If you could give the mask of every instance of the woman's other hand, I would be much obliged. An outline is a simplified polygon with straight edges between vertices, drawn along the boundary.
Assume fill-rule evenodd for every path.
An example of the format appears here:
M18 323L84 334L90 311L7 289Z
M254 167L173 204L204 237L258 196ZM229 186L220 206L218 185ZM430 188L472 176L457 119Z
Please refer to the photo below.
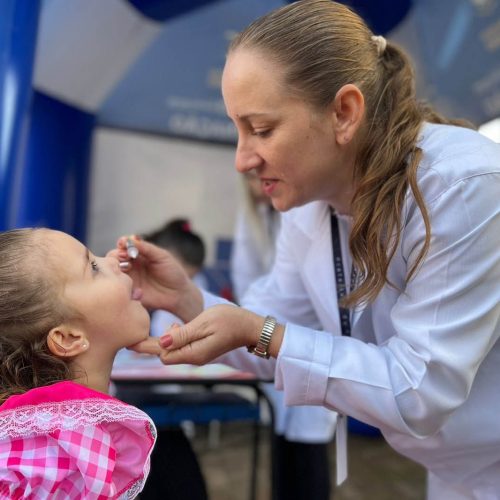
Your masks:
M164 349L160 356L163 363L168 365L184 363L199 365L205 364L232 350L243 346L256 345L260 335L265 318L245 309L232 305L223 304L214 306L207 309L190 322L181 326L175 325L160 338L160 344ZM284 330L283 326L278 325L273 336L271 354L276 356L280 346Z
M148 354L157 356L161 353L162 349L159 343L159 338L150 336L143 341L126 348L137 353L142 354Z

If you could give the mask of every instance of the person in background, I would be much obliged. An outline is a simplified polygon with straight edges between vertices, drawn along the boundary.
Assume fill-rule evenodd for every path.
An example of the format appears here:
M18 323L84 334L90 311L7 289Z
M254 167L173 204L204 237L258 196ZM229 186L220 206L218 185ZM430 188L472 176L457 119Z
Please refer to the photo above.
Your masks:
M318 405L337 411L337 483L346 478L346 415L378 428L396 451L421 464L428 470L428 498L434 500L500 500L500 255L498 241L500 230L500 146L459 121L447 119L416 98L414 71L408 58L398 46L373 33L358 15L344 5L330 0L303 0L283 6L257 20L231 41L221 82L226 111L239 131L235 165L240 172L256 170L266 193L283 216L272 273L246 294L240 308L196 288L163 249L142 243L142 256L127 272L143 286L143 304L173 311L186 323L170 330L160 340L163 363L205 363L246 345L255 356L254 374L272 374L288 405ZM125 238L120 238L113 254L126 261ZM158 352L157 339L149 339L135 348ZM237 367L252 369L243 357Z
M278 235L280 224L280 214L273 207L268 197L263 193L260 181L255 172L251 171L240 176L239 182L240 192L240 199L235 228L230 262L231 279L236 300L238 303L252 283L258 278L268 273L273 264L275 252L275 243Z
M65 498L77 499L98 498L135 498L142 489L148 473L151 453L156 435L154 424L145 413L108 395L112 363L118 350L147 338L149 329L149 315L140 302L140 294L129 277L121 272L117 259L96 257L78 241L62 232L39 228L11 230L0 234L0 499Z
M190 278L200 287L206 289L207 285L206 279L202 272L205 260L206 252L205 245L201 236L192 230L191 224L189 220L184 218L177 218L169 221L159 228L142 236L144 240L148 241L168 250L181 264Z
M326 500L330 498L330 472L328 445L332 438L335 428L335 413L317 406L286 406L283 399L283 392L275 389L274 384L266 383L261 386L273 404L275 427L274 440L273 481L273 500L300 500L305 499ZM255 282L270 272L274 261L276 240L278 236L280 224L280 213L273 208L269 197L264 194L260 181L254 170L240 175L240 206L238 211L231 256L231 277L237 302L245 302L244 295ZM231 364L231 354L227 354L218 360ZM244 352L237 356L252 356Z

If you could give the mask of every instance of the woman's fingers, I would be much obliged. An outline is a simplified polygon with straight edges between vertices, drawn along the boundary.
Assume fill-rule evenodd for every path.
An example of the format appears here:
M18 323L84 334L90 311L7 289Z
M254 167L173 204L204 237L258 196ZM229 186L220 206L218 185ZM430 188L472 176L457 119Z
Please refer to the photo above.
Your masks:
M201 340L207 336L207 332L205 331L206 325L201 326L197 325L197 321L195 320L185 325L173 324L170 329L166 331L164 335L160 339L160 343L161 347L169 351L178 350Z
M184 364L191 364L199 366L208 363L220 355L215 353L217 353L221 347L209 337L208 337L189 342L175 348L172 346L161 351L160 359L165 365ZM178 336L182 336L182 328L177 332Z
M159 339L159 343L161 347L161 348L166 349L172 346L174 342L174 340L172 336L168 331L176 329L182 326L178 323L172 323L170 327Z
M167 251L151 243L146 241L135 235L131 236L123 236L118 239L117 246L117 251L119 255L128 258L127 249L127 240L132 240L139 253L138 258L141 257L147 261L153 263L164 258L168 255Z
M117 241L117 247L109 253L116 256L120 262L120 268L133 279L135 287L141 288L143 292L141 302L149 309L166 309L185 321L192 319L202 310L203 298L201 293L188 277L186 273L176 258L166 250L135 236L122 236ZM127 255L127 240L132 241L138 253L134 259Z
M159 355L162 351L159 343L159 339L156 337L151 337L151 336L144 340L127 348L134 351L138 353L146 354Z
M162 258L166 252L157 246L143 240L139 236L134 235L130 236L123 236L118 239L116 248L107 253L114 256L123 263L128 262L128 269L132 268L135 262L152 263ZM129 252L130 243L132 243L134 248L134 253L133 254ZM127 270L123 264L122 269Z
M163 349L159 358L166 364L170 364L185 363L198 365L202 365L218 355L213 355L213 351L224 346L219 346L208 321L200 321L200 316L186 325L173 324L169 330L160 339L160 345ZM210 342L206 341L210 338Z
M193 351L190 345L184 347L177 350L171 351L162 351L159 357L163 364L167 365L186 364L201 365L205 363L196 362L192 355Z

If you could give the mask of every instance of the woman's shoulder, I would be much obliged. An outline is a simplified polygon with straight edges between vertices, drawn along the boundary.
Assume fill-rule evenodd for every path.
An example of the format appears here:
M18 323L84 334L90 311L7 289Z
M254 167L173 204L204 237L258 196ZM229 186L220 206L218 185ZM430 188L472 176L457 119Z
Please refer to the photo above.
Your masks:
M427 123L422 128L418 143L423 152L423 157L420 168L424 171L433 170L440 172L443 176L451 175L453 179L484 173L500 172L500 145L475 130L457 126Z
M486 183L491 174L500 174L500 145L496 143L474 130L456 126L426 123L422 128L418 144L424 154L418 170L418 183L426 199L430 202L447 190L458 183L473 177L484 176Z

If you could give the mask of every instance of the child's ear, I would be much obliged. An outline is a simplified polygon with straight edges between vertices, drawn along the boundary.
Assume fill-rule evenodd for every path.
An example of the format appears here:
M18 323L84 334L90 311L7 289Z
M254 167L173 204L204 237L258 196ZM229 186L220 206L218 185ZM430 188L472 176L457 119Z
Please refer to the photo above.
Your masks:
M64 324L53 328L49 332L47 338L47 344L51 352L55 355L61 357L75 357L82 353L87 351L89 347L89 343L84 332Z

